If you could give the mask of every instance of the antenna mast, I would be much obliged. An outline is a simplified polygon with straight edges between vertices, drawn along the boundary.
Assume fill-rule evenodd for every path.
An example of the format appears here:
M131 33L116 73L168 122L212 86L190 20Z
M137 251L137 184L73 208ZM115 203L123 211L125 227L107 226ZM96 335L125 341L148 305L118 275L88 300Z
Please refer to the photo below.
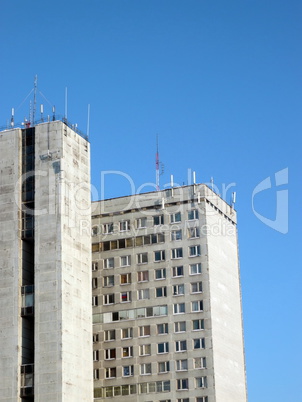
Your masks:
M158 142L158 135L157 133L156 140L156 190L158 191L160 190L159 181L160 172L159 171L159 159Z
M35 122L36 107L36 103L37 87L37 82L38 78L36 74L35 76L34 83L34 96L33 105L32 122L32 126L34 126Z

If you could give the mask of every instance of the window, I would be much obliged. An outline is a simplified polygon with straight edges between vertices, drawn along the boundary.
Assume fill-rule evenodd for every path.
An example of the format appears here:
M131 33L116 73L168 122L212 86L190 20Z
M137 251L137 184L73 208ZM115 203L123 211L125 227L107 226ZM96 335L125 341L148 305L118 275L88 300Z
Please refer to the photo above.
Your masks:
M129 255L125 255L127 256L121 256L120 259L120 264L123 268L123 266L127 266L131 265L131 256Z
M166 297L167 295L167 288L165 287L159 287L157 288L156 289L156 297Z
M191 227L193 228L188 228L188 238L192 239L195 238L199 238L199 228L197 227Z
M166 269L164 268L159 268L161 269L156 269L155 272L155 279L157 280L161 280L166 278Z
M116 358L116 350L115 348L113 349L105 349L105 360L111 360Z
M193 330L203 330L204 328L204 319L196 319L198 320L193 320Z
M147 326L140 326L139 329L139 336L141 337L150 336L150 325L145 325Z
M182 258L183 256L183 249L181 248L175 248L171 250L171 258L174 259Z
M93 353L93 361L99 361L99 351L98 350L94 350Z
M175 213L170 215L170 223L174 223L181 222L181 213L179 212Z
M203 301L201 300L197 301L193 301L192 304L192 312L198 312L203 311Z
M127 220L119 222L119 230L122 231L126 231L130 230L130 220Z
M131 300L131 291L126 291L128 292L121 292L121 301L122 303L126 302L130 302Z
M178 397L177 402L189 402L189 398L179 398Z
M92 237L94 237L98 235L99 233L99 228L98 226L94 226L93 228L92 226L91 233Z
M185 340L180 340L175 342L175 348L176 352L182 352L187 350L187 341Z
M197 218L199 217L198 210L194 209L189 211L188 212L188 220L192 220L199 219Z
M99 334L95 333L93 335L93 343L97 343L99 340Z
M92 296L92 305L93 307L98 306L98 296Z
M105 234L109 234L113 233L114 229L113 223L107 223L103 225L103 233Z
M98 262L94 261L92 263L92 271L94 271L98 270Z
M177 382L177 390L184 390L188 389L188 379L178 379Z
M162 343L158 343L157 348L158 354L167 353L169 352L169 346L168 342L164 342Z
M176 371L187 371L188 369L188 360L186 359L182 359L184 360L176 360Z
M140 218L136 219L136 228L138 229L147 227L147 218L145 217Z
M202 397L198 397L196 398L196 402L208 402L208 397L206 396Z
M140 345L139 348L139 355L142 356L151 355L151 344L143 344L145 345Z
M131 273L126 273L128 274L121 274L120 277L120 284L123 285L130 284L131 282Z
M154 254L154 260L155 262L164 261L165 259L165 250L158 250L160 251L155 251Z
M190 267L190 274L193 275L201 274L202 270L201 264L199 263L195 264L191 264Z
M172 230L171 233L171 241L183 240L182 239L182 230L180 229L178 230Z
M193 348L196 349L205 349L205 338L196 338L198 339L193 339Z
M197 369L202 369L206 368L206 358L204 357L198 357L194 358L194 368Z
M126 346L128 347L123 347L122 350L122 358L134 357L133 356L133 347L131 346Z
M168 334L168 323L165 323L161 324L157 324L157 334L159 335Z
M104 340L107 341L112 341L116 339L115 332L115 330L108 330L104 331Z
M139 271L138 273L137 271L138 278L138 282L144 282L149 280L149 272L147 271Z
M193 257L200 256L201 252L200 254L200 245L193 245L195 246L190 246L189 249L189 257Z
M115 295L113 294L106 294L108 295L104 295L104 305L108 305L116 303L115 302Z
M156 215L158 216L154 216L153 219L153 224L156 225L160 225L164 224L164 216L162 215Z
M138 300L142 300L149 299L150 297L149 293L149 289L142 289L138 290Z
M104 286L105 287L110 287L114 286L114 277L113 275L111 276L104 276L103 280Z
M111 258L106 258L104 261L104 267L105 269L109 269L114 268L114 259L113 257Z
M128 339L133 337L133 328L123 328L121 331L121 338L124 339Z
M180 295L184 295L185 291L184 293L184 284L177 284L179 285L174 285L173 288L173 295L175 296Z
M145 363L140 365L140 374L143 375L150 375L152 373L151 368L151 363Z
M94 369L93 372L93 379L95 380L99 380L99 369Z
M204 376L202 377L195 378L195 382L196 388L206 388L207 386L207 377Z
M173 277L177 277L184 276L184 270L183 266L179 266L175 267L172 267L172 275Z
M127 377L135 375L134 374L134 366L132 365L126 365L128 366L123 366L123 377Z
M185 303L177 303L173 305L173 308L174 314L180 314L185 313Z
M193 282L195 283L191 283L191 293L201 293L202 291L202 282Z
M186 322L184 321L180 321L182 322L175 322L174 325L174 332L185 332L186 330Z
M111 378L115 378L116 376L116 368L114 367L112 368L106 368L105 371L105 378L107 379Z
M140 264L144 264L148 262L148 253L140 253L138 254L137 255L137 263Z
M166 373L170 371L170 365L169 361L164 361L166 362L159 362L158 365L158 373Z
M92 289L96 289L98 286L98 279L96 278L92 278Z

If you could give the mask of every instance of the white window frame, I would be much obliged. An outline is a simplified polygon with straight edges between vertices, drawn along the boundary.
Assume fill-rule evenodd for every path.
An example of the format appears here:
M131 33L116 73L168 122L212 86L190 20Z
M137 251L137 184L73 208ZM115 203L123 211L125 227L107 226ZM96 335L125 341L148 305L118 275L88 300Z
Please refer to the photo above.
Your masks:
M154 251L154 262L160 262L165 261L165 250L158 250Z
M194 365L194 369L206 369L206 357L196 357L193 359Z
M113 222L109 222L111 223L107 223L103 224L103 234L112 234L114 231L114 226Z
M200 388L207 388L207 377L205 376L201 376L203 377L199 377L195 378L195 387L199 389Z
M192 209L188 211L188 220L195 220L199 219L199 213L197 209Z
M172 276L173 278L182 277L184 276L184 267L182 266L176 266L172 267ZM180 270L181 274L178 273L178 270Z
M151 334L151 326L149 325L142 325L144 326L139 326L139 337L149 337Z
M166 373L170 372L170 362L168 361L164 361L162 362L158 362L158 373Z
M92 296L92 306L94 307L98 306L98 296Z
M146 271L139 271L137 272L138 278L138 282L148 282L149 280L149 271L145 270ZM146 276L146 279L143 277Z
M151 375L152 373L152 364L150 363L143 363L141 364L140 365L140 375Z
M92 289L96 289L98 286L98 278L94 277L92 279Z
M109 367L105 368L105 378L107 379L116 378L116 367Z
M107 275L109 276L104 276L103 279L103 287L113 287L114 285L114 275Z
M188 230L188 238L191 239L199 238L200 236L199 229L200 228L195 226L193 227L189 227Z
M190 275L198 275L202 273L202 267L201 263L196 263L194 264L190 264Z
M171 241L181 241L182 239L182 230L180 229L176 229L178 230L172 230L171 233Z
M93 261L92 264L92 271L97 271L98 269L98 261Z
M183 258L183 248L181 247L177 248L175 248L171 249L171 259L179 259Z
M185 303L175 303L173 306L173 313L174 315L179 314L185 314Z
M111 341L115 341L116 339L116 333L114 329L109 329L111 330L105 330L104 333L104 341L108 342Z
M125 358L129 358L133 357L133 346L125 346L123 347L122 348L122 356L120 356L124 359ZM126 355L125 353L126 351Z
M109 293L111 294L107 294L103 295L103 305L111 305L115 303L115 294L113 293Z
M120 257L120 266L123 267L130 266L131 264L131 255L125 255Z
M160 335L164 335L168 334L168 323L159 323L161 324L157 324L157 334Z
M114 257L112 257L104 259L104 269L112 269L116 266L115 265Z
M157 354L162 354L169 353L169 343L167 342L161 342L157 344ZM161 345L163 345L163 350L165 351L161 352L159 350L160 344Z
M176 360L176 371L188 371L188 359L179 359L181 360Z
M123 366L122 369L122 376L125 377L130 377L134 376L134 365L125 365L127 366ZM129 373L127 374L125 374L125 370L128 369L129 371Z
M119 231L122 232L129 231L130 229L130 220L123 220L119 222Z
M122 286L131 284L131 273L123 273L125 274L120 274L120 285ZM122 278L126 278L126 282L122 282Z
M205 349L205 338L196 338L194 339L193 340L193 350Z
M139 217L141 218L137 218L136 221L136 227L137 229L146 228L147 226L147 217Z
M93 350L93 361L99 361L99 350Z
M183 378L181 379L177 379L177 390L188 390L189 388L189 382L188 378Z
M193 258L194 257L200 256L201 254L201 249L200 245L191 245L193 246L189 246L189 257Z
M122 328L121 331L121 339L123 340L128 339L132 339L133 337L133 328L131 327L127 327L129 328Z
M163 225L164 223L164 215L156 215L154 216L153 217L153 225L156 226ZM157 219L159 223L156 223Z
M191 304L191 312L202 312L203 310L203 300L198 300L196 301L192 301Z
M126 303L131 302L131 291L124 291L126 292L121 292L120 295L120 302L122 303ZM126 296L123 296L124 295Z
M181 212L175 212L177 213L170 214L170 223L177 223L181 222Z
M151 344L142 344L144 345L139 345L139 356L150 356L151 354Z
M146 252L142 253L138 253L137 256L137 264L147 264L148 262L148 253Z
M115 360L116 358L116 348L112 348L108 349L105 349L105 353L104 356L105 360Z
M186 321L179 321L174 323L174 332L177 333L182 333L186 332ZM180 327L183 327L184 325L184 329L180 329Z
M175 341L175 352L182 352L187 351L187 340L179 340Z
M185 284L175 284L177 285L173 285L173 296L183 296L185 293Z
M192 320L192 330L195 331L199 331L204 330L204 319L195 319L197 320ZM197 322L198 324L197 328L194 328L194 322Z
M149 288L145 289L139 289L137 292L137 296L138 300L146 300L150 299L150 292Z
M202 282L201 281L199 282L193 282L189 285L191 285L191 292L192 294L201 293L203 292L202 286ZM196 290L194 290L194 287L196 287Z
M158 268L160 269L156 269L155 272L155 280L165 280L166 278L166 268ZM157 277L157 273L159 272L160 273L160 277Z
M167 287L165 286L161 286L163 287L157 287L155 290L155 297L158 298L163 297L167 297ZM159 294L158 296L158 292L161 292L160 296Z

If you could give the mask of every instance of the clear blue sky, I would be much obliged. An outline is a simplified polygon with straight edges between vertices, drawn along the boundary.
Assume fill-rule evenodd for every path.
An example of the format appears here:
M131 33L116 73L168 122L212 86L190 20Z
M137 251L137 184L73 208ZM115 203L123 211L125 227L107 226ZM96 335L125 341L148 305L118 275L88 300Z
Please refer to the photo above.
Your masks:
M13 0L1 3L0 126L5 125L10 116L10 107L16 107L16 121L28 114L28 101L19 106L33 86L34 75L38 74L38 88L50 102L56 105L58 113L64 113L64 91L68 86L68 118L85 131L87 122L87 103L91 104L90 138L92 149L92 182L100 194L102 171L118 170L130 176L136 188L155 181L155 134L159 135L160 157L165 166L160 185L165 186L173 173L175 182L180 184L187 183L187 169L196 170L198 182L209 182L212 175L219 190L225 184L236 183L227 195L228 202L232 191L237 191L237 202L247 370L249 402L302 402L301 379L301 282L301 261L298 251L301 246L301 93L301 62L302 2L297 0L215 0L113 0L57 1L45 2ZM278 188L289 193L289 231L284 235L260 221L252 210L252 195L257 184L268 177L272 177L272 188L257 194L254 199L256 212L274 221L276 213L275 173L288 168L289 181ZM129 182L117 174L105 175L105 198L131 193ZM286 219L287 208L283 202L281 212Z

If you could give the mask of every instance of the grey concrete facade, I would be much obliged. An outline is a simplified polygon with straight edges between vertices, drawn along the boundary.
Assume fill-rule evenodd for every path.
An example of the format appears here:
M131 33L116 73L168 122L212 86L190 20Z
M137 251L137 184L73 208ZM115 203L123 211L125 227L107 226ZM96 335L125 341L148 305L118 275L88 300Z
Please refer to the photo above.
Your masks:
M0 134L1 185L0 202L0 230L1 238L0 247L1 273L0 281L1 325L1 344L6 346L0 351L1 371L0 400L7 401L30 400L41 401L89 401L93 399L92 388L91 282L90 189L90 154L89 143L60 120L37 125L33 128L8 130ZM29 303L34 296L34 303Z
M92 204L93 334L95 394L95 400L100 401L112 399L145 402L173 401L182 402L243 402L247 400L246 391L241 302L237 245L236 212L205 185L193 185L150 193L97 202Z

